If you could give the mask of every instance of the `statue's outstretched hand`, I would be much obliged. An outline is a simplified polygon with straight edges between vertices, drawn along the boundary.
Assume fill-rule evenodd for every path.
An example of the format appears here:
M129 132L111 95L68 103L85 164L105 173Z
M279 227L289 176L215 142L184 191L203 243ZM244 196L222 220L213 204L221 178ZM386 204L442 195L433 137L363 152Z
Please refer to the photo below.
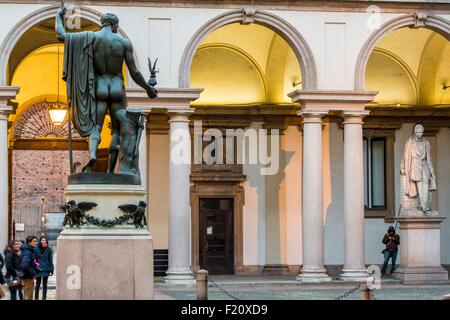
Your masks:
M407 174L406 173L405 169L401 168L400 170L400 174L403 175Z
M154 87L150 86L149 85L149 89L147 89L147 93L150 98L153 99L157 97L157 91Z
M64 7L60 7L57 12L57 16L62 17L60 18L64 18L65 12L66 12L66 8Z

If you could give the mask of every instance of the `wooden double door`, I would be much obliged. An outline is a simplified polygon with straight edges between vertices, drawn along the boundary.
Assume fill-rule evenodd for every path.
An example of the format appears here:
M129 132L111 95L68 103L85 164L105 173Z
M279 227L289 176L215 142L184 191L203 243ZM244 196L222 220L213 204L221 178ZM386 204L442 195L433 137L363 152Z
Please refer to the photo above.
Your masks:
M234 267L234 203L233 199L221 198L200 198L199 208L199 229L200 233L199 238L199 261L201 269L205 269L212 274L234 274Z

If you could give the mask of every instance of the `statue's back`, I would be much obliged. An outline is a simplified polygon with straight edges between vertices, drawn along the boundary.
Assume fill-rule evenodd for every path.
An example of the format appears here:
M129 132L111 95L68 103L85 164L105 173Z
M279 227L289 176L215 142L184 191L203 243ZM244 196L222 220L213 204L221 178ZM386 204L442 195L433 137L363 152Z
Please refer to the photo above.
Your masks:
M94 33L95 37L93 45L94 57L94 64L96 76L111 76L115 77L118 76L122 77L122 67L124 62L125 52L125 39L118 35L113 33L104 32L103 30Z

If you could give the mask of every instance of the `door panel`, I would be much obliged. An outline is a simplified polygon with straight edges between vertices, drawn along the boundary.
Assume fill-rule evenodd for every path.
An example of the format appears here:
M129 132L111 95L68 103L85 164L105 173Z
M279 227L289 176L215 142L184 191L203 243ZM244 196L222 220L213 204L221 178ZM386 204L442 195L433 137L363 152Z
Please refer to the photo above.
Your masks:
M233 199L224 199L212 198L210 199L200 199L200 263L200 267L207 270L212 274L233 274L233 259L234 254L233 229Z

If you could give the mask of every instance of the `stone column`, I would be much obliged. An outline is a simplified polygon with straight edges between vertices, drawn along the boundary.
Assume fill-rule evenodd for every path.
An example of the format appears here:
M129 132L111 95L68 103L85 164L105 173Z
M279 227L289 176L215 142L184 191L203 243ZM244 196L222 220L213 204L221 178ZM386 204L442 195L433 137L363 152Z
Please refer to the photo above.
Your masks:
M324 228L323 205L322 141L322 117L326 115L328 111L314 111L302 110L299 114L304 118L303 131L303 153L302 218L303 267L296 279L302 282L313 283L331 281L324 267Z
M0 248L5 248L8 240L8 228L9 224L8 217L9 207L8 202L9 198L8 189L8 166L8 116L12 108L8 106L0 106L0 228L1 226L0 235Z
M364 245L364 183L363 160L363 138L362 121L363 117L369 114L369 111L345 111L341 114L344 118L344 219L345 229L344 242L345 246L344 257L344 267L342 271L341 278L348 281L363 281L368 277L367 270L365 266Z
M9 223L8 219L9 207L9 193L8 191L9 181L8 148L8 116L13 111L13 107L8 104L9 100L14 98L19 91L19 87L0 87L0 248L5 248L8 240L8 235Z
M193 284L194 280L190 266L191 240L191 210L189 198L190 196L190 178L191 156L191 141L189 127L189 116L195 110L191 108L183 109L168 109L170 129L169 166L169 267L166 274L165 282L176 284Z

